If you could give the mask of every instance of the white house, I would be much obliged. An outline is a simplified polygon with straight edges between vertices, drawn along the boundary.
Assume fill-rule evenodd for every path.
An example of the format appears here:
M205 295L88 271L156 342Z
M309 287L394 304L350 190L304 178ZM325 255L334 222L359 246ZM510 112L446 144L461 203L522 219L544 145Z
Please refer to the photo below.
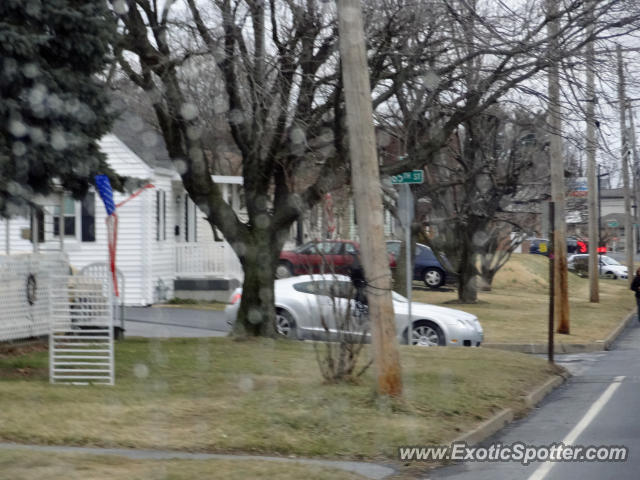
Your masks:
M174 297L174 282L181 280L242 279L242 271L236 256L226 242L214 240L211 228L200 211L185 193L181 180L168 157L162 138L137 117L130 115L117 122L112 132L101 139L100 148L106 154L108 163L119 175L142 179L154 185L116 210L119 218L116 264L124 275L126 284L124 300L126 305L148 305ZM34 202L42 206L42 215L33 215L28 212L8 220L0 220L0 254L63 250L67 253L71 264L77 271L94 262L106 262L108 255L104 206L98 194L91 189L86 197L79 201L61 194L45 198L35 198ZM215 176L215 180L222 186L224 195L237 205L241 177ZM113 192L116 204L130 197L130 193ZM61 209L64 217L64 237L60 238L59 217ZM37 233L38 241L34 246L32 239Z

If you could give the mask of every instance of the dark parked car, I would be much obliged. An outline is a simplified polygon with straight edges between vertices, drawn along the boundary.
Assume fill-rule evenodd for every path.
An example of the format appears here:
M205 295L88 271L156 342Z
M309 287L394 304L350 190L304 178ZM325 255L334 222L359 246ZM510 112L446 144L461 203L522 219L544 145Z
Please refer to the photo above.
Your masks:
M529 239L529 243L530 241L529 253L534 254L539 254L543 255L548 256L549 250L549 240L545 238L533 238Z
M448 281L455 281L455 276L447 259L442 255L438 259L430 247L422 244L416 244L415 260L414 267L414 280L420 280L424 282L427 287L435 289L443 285ZM401 241L391 240L387 242L387 251L397 258L401 250Z

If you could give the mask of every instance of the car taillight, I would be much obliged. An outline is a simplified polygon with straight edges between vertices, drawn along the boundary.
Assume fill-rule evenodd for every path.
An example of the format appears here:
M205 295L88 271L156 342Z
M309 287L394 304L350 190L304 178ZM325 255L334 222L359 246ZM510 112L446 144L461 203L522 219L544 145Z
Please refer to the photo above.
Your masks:
M240 294L242 293L236 293L231 297L230 304L233 305L240 301L242 295Z

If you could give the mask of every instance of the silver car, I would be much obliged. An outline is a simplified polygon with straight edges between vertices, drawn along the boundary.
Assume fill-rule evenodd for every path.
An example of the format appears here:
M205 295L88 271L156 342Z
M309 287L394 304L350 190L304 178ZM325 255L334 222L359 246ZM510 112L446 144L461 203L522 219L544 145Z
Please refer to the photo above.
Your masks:
M627 266L623 265L611 257L604 255L598 255L599 263L599 274L608 277L615 279L628 279L628 271ZM575 254L567 257L567 266L569 270L574 270L576 267L576 261L588 262L589 254ZM582 265L586 266L586 262Z
M350 278L342 275L304 275L275 280L276 330L280 335L301 340L307 339L324 340L334 339L347 332L338 329L336 325L343 325L339 318L350 317L350 329L360 326L359 332L368 336L368 322L367 307L353 298L353 288ZM412 325L411 344L422 346L480 346L483 340L483 330L476 316L459 310L415 302L412 302ZM397 338L400 343L407 344L408 312L408 299L393 291L393 304L395 316ZM242 291L239 287L231 295L231 304L225 308L226 321L233 325L237 316Z

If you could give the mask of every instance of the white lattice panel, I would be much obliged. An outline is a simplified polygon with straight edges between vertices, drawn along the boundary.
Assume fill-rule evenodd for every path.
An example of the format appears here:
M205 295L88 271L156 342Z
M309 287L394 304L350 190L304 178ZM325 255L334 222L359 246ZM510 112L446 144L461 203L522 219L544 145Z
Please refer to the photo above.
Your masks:
M66 276L55 278L51 292L51 329L49 350L50 356L50 379L52 383L97 384L114 384L113 324L109 286L100 279L83 276Z
M48 335L50 330L49 317L49 292L51 276L68 275L69 267L67 257L60 253L48 253L46 254L31 254L0 256L0 341L15 340L32 337Z

